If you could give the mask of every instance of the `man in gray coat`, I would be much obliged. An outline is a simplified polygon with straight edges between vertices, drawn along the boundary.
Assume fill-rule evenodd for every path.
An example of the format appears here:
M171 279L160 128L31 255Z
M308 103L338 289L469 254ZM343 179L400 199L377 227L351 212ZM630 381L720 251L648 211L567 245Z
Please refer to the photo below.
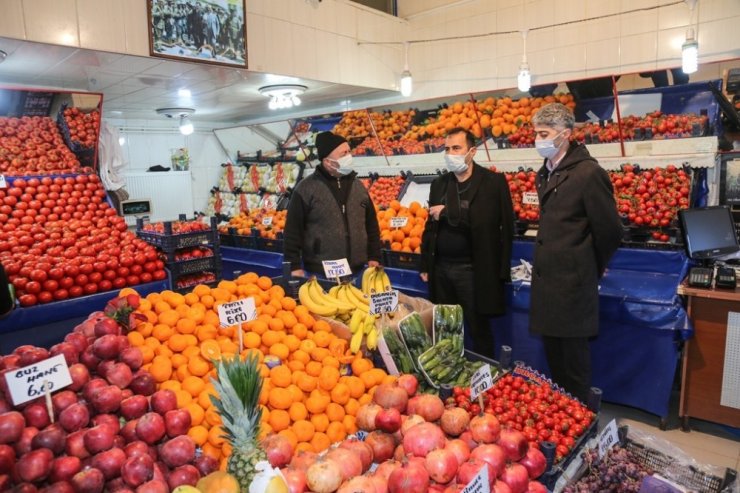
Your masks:
M598 335L599 305L598 283L605 270L609 260L620 244L622 237L622 228L608 174L589 153L585 145L569 141L575 122L573 114L565 105L554 103L542 107L532 119L536 137L535 144L539 153L545 160L536 178L540 210L539 227L535 247L531 289L530 332L542 335L547 361L554 381L576 397L585 401L591 387L591 368L589 338Z

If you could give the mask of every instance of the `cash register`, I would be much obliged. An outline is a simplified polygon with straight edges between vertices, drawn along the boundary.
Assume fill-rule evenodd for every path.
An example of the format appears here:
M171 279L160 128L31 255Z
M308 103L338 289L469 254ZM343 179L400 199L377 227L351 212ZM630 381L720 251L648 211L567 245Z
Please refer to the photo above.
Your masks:
M679 211L679 217L685 245L688 256L699 264L690 269L687 282L690 286L707 288L713 286L717 288L735 289L736 285L735 269L730 265L740 260L740 248L732 215L729 206L714 206L709 207L687 209Z

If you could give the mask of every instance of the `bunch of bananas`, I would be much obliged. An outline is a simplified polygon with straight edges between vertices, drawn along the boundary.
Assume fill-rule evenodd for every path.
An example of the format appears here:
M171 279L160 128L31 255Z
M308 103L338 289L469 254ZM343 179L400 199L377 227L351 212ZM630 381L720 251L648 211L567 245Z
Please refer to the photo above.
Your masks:
M372 294L391 290L392 286L388 275L382 267L369 267L363 272L361 285L362 287L362 292L368 297Z
M350 284L342 284L331 288L330 292L326 293L319 284L315 277L313 277L299 288L299 299L302 305L306 307L313 314L337 319L347 323L355 310L360 310L366 313L369 311L369 304L360 290Z
M353 314L349 323L349 327L352 334L350 342L350 349L353 353L357 353L361 348L363 337L366 336L366 345L369 350L373 350L377 348L379 334L375 324L376 316L363 311L358 308Z

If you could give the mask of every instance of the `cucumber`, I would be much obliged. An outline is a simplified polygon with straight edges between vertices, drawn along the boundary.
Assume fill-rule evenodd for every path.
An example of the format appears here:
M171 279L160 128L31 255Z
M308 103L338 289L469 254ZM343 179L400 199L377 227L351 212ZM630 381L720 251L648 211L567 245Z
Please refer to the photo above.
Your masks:
M396 332L392 328L386 327L382 330L382 335L400 373L410 373L414 371L415 366L411 357Z

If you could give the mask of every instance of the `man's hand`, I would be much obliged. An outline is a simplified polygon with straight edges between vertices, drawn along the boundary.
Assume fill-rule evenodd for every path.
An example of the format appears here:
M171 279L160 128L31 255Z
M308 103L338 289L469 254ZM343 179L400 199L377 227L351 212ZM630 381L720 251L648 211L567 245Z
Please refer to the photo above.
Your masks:
M372 260L368 261L368 267L377 267L381 264L377 261Z
M428 282L428 273L424 272L422 273L420 273L420 277L423 282Z
M442 211L445 207L444 205L437 205L430 207L429 212L429 213L433 218L433 219L438 221L440 215Z
M304 270L300 269L299 269L291 272L292 276L297 277L305 277L305 273Z

